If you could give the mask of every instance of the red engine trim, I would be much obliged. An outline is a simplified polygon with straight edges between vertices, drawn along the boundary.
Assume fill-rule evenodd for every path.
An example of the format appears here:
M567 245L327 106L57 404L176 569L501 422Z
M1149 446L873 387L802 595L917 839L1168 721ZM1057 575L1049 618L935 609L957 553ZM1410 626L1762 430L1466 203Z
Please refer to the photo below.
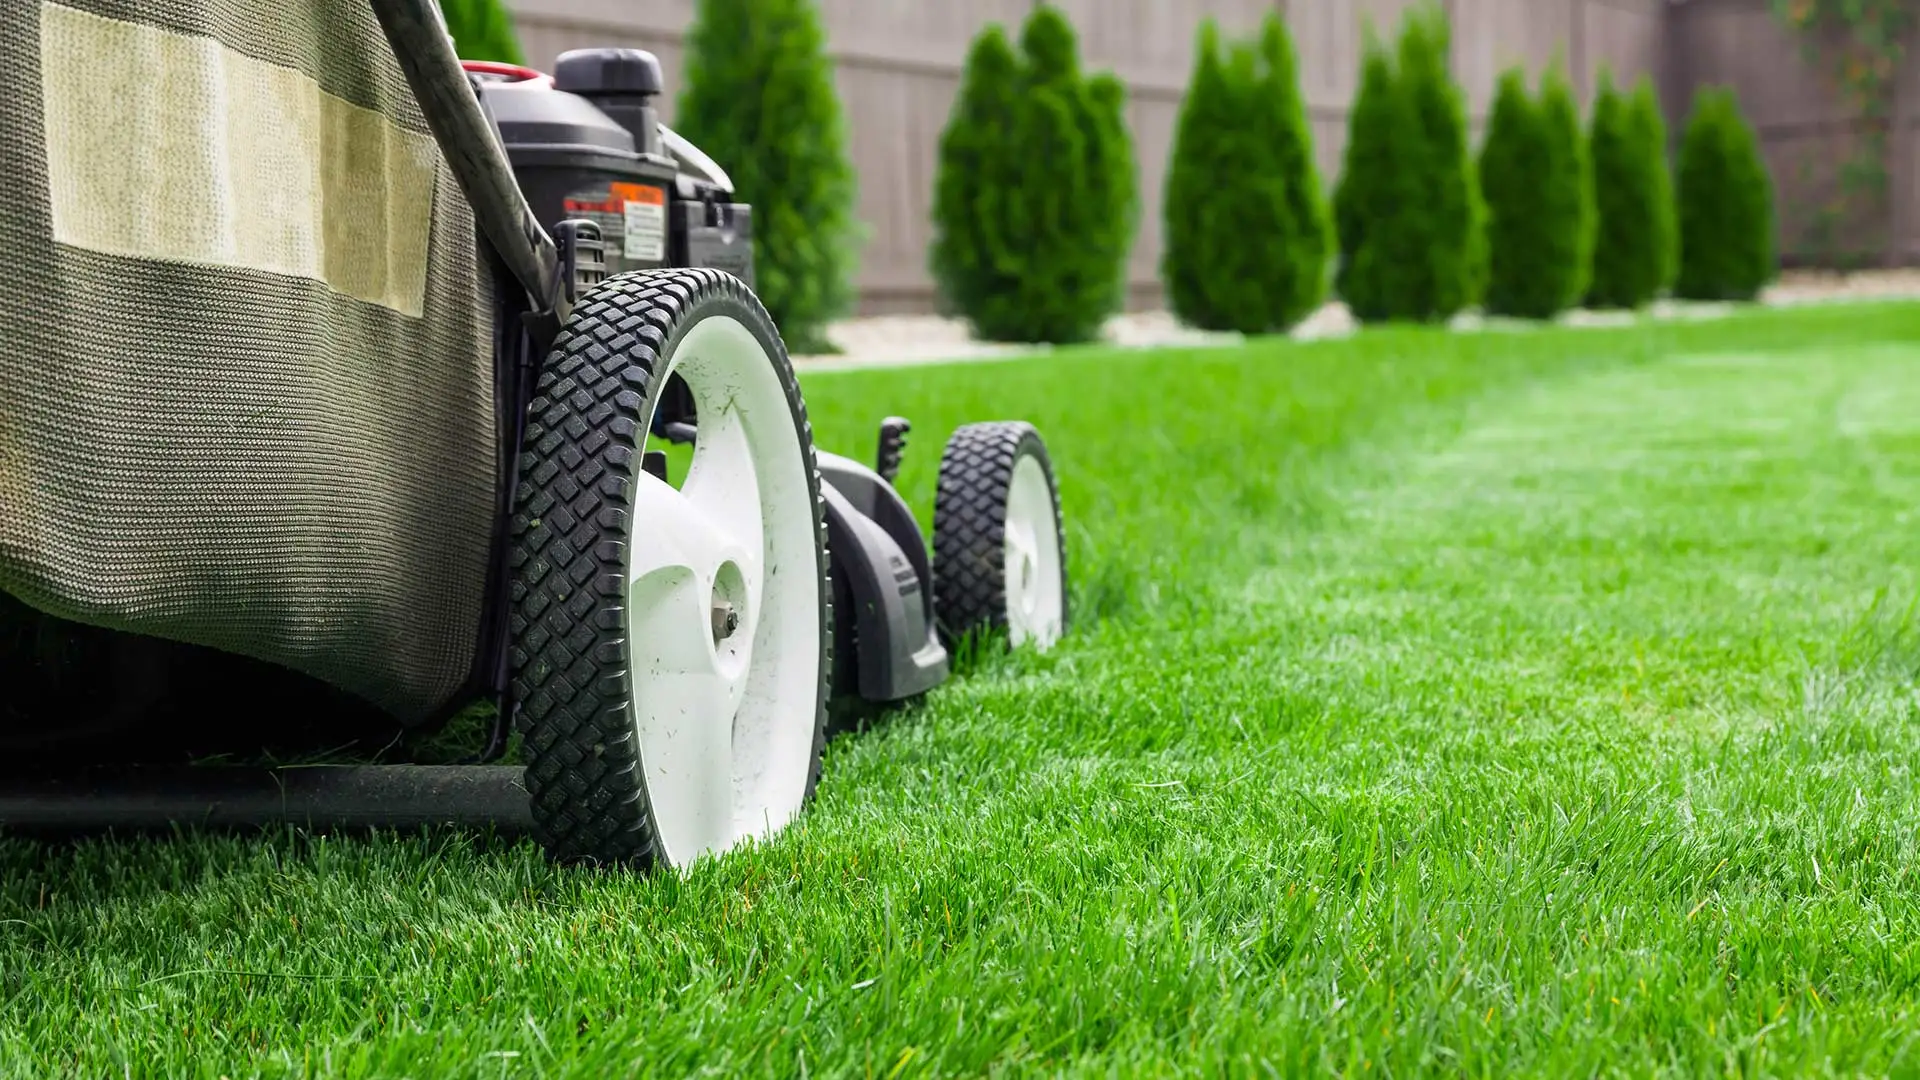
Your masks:
M492 61L462 60L462 67L469 73L498 76L514 82L538 82L549 89L554 84L551 76L536 70L519 65Z

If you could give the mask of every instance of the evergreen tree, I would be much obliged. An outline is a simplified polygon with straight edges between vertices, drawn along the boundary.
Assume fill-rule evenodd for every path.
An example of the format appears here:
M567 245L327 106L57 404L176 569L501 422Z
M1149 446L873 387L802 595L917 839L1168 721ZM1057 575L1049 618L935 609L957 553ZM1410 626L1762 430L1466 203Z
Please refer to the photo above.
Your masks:
M1262 70L1253 99L1258 108L1255 129L1272 162L1268 172L1283 185L1284 215L1281 234L1275 239L1276 255L1270 287L1277 311L1271 323L1276 330L1288 330L1318 309L1325 299L1332 236L1304 96L1301 89L1296 50L1287 25L1278 12L1269 12L1263 23L1259 49Z
M1407 277L1416 275L1416 264L1425 259L1422 240L1403 224L1403 208L1420 197L1412 147L1414 120L1399 89L1390 55L1368 27L1362 62L1360 85L1351 108L1343 165L1333 202L1339 253L1335 287L1356 318L1369 323L1403 316Z
M965 316L984 309L1014 283L1019 242L1006 234L1010 210L999 193L1016 191L1022 177L1016 163L1006 157L1007 142L1019 109L1020 60L1001 26L994 23L975 38L964 65L962 82L950 118L940 140L932 212L934 235L930 250L930 268L951 311Z
M856 179L847 154L845 124L820 21L812 0L700 0L686 46L686 84L677 104L675 128L717 161L734 181L740 198L753 206L756 290L793 350L823 348L825 325L850 306L859 235L855 217Z
M1484 216L1477 191L1477 172L1467 148L1465 110L1459 90L1448 73L1449 31L1443 11L1430 7L1409 12L1403 24L1395 64L1369 33L1359 90L1351 113L1346 162L1333 206L1341 253L1336 286L1356 317L1364 321L1445 321L1475 299L1486 261L1477 231Z
M1423 273L1403 306L1402 318L1444 322L1469 305L1473 288L1474 185L1476 178L1469 149L1464 97L1449 73L1451 31L1446 12L1435 3L1410 11L1405 18L1399 49L1399 81L1413 117L1416 136L1417 171L1426 195L1408 208L1408 227L1424 238L1427 255L1422 265Z
M1556 65L1545 74L1539 99L1529 98L1523 71L1511 68L1500 79L1479 166L1488 209L1489 283L1485 304L1489 313L1535 319L1550 319L1578 301L1590 275L1593 213L1584 142L1571 87Z
M1654 245L1659 257L1660 270L1656 292L1673 287L1678 273L1678 228L1675 186L1670 155L1669 135L1663 110L1651 78L1643 75L1637 82L1628 106L1629 124L1633 140L1646 159L1649 214L1654 230Z
M1666 161L1665 131L1650 81L1643 78L1631 97L1618 91L1609 73L1601 73L1590 122L1590 157L1597 223L1592 279L1587 299L1589 307L1613 309L1639 309L1655 298L1670 280L1672 261L1672 196ZM1651 104L1651 115L1642 112Z
M1485 305L1490 314L1543 318L1558 311L1552 269L1541 265L1548 255L1538 229L1545 217L1548 200L1543 172L1549 156L1548 131L1540 110L1527 91L1524 72L1518 67L1505 71L1499 79L1477 168L1488 211L1487 229L1489 268Z
M1590 156L1575 90L1562 63L1554 62L1541 77L1540 112L1547 131L1550 154L1550 228L1544 230L1559 270L1555 282L1561 287L1557 298L1560 311L1578 304L1591 283L1593 253L1596 240L1596 215Z
M1775 274L1771 180L1760 157L1757 141L1730 90L1707 88L1698 93L1682 144L1677 171L1680 265L1676 293L1687 300L1753 300Z
M1175 313L1192 326L1249 333L1288 330L1318 306L1324 294L1330 235L1290 41L1277 17L1270 17L1256 46L1238 44L1224 60L1217 30L1210 20L1200 28L1194 73L1180 114L1165 195L1166 244L1161 273Z
M1595 308L1638 308L1651 298L1647 255L1651 252L1649 223L1634 220L1635 186L1642 173L1632 138L1627 100L1615 87L1610 70L1603 69L1598 77L1589 124L1589 142L1596 200L1597 234L1595 257L1587 304Z
M1242 49L1226 58L1215 22L1204 20L1198 34L1194 71L1178 117L1164 192L1164 246L1161 261L1161 276L1174 314L1187 324L1210 330L1262 333L1270 324L1265 284L1254 271L1260 252L1246 239L1275 229L1280 211L1271 184L1260 168L1260 150L1244 126L1253 87L1253 58Z
M942 138L934 202L935 235L928 259L946 305L967 319L978 337L993 340L1065 343L1093 339L1123 296L1126 252L1137 213L1137 195L1130 141L1123 120L1124 96L1117 82L1082 75L1073 30L1058 9L1044 4L1033 11L1023 27L1018 55L1007 46L1003 30L991 26L973 44L959 95Z
M1491 283L1491 250L1489 233L1491 214L1483 187L1478 158L1469 158L1470 180L1469 184L1470 210L1466 266L1467 272L1466 307L1483 306Z
M1112 311L1124 307L1128 285L1126 267L1137 231L1140 215L1137 166L1134 158L1131 135L1126 122L1127 94L1125 83L1110 72L1099 72L1087 79L1087 94L1092 124L1096 125L1098 137L1090 142L1095 152L1088 166L1096 205L1102 208L1108 226L1100 253L1101 265L1120 267L1113 277Z

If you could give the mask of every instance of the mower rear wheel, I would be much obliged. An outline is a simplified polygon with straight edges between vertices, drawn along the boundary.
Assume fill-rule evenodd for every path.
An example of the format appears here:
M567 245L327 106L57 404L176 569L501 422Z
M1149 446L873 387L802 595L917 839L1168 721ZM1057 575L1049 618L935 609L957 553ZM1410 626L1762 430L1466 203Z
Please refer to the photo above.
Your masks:
M971 635L1004 631L1011 646L1031 645L1044 652L1064 634L1068 617L1067 579L1059 502L1050 459L1038 430L1024 422L993 422L966 425L955 431L944 449L936 490L933 568L936 611L943 634L950 646Z
M742 282L717 270L671 269L613 276L584 295L540 374L523 444L513 535L513 693L522 730L535 836L561 861L681 865L780 829L797 814L817 782L824 735L832 628L823 503L809 424L790 361L769 315ZM685 480L677 489L642 466L651 419L670 376L677 376L693 397L697 433Z

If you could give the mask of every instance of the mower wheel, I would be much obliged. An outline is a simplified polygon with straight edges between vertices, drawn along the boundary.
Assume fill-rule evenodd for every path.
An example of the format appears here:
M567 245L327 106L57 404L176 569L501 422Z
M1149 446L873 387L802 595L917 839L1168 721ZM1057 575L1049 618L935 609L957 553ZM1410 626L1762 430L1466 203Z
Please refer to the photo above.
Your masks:
M939 469L935 508L933 570L936 610L943 635L950 646L973 634L1004 631L1012 646L1031 644L1044 651L1062 636L1068 620L1067 580L1059 502L1049 456L1038 430L1025 422L991 422L962 426L947 442Z
M748 288L731 275L702 268L618 274L584 294L546 361L528 415L512 529L513 681L535 837L560 861L679 866L781 828L798 813L817 782L824 737L832 626L822 496L809 423L790 361L773 322ZM651 419L670 375L686 385L693 400L696 433L689 469L679 489L642 466Z

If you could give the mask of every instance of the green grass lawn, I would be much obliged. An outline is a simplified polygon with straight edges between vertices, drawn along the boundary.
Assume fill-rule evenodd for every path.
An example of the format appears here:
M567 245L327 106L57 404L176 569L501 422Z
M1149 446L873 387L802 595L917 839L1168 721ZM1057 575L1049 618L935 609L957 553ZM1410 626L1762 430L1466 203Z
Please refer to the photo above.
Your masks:
M463 835L0 844L0 1070L19 1076L805 1076L1279 1074L1920 1074L1920 628L1913 622L1920 501L1920 306L1760 312L1710 324L1466 336L1395 330L1344 341L1165 353L1074 353L1037 361L815 375L806 386L822 445L864 458L886 413L917 421L902 484L925 513L943 437L962 421L1025 415L1045 431L1062 476L1079 626L1055 654L992 661L873 730L836 742L814 807L778 840L679 877L553 870L531 849Z

